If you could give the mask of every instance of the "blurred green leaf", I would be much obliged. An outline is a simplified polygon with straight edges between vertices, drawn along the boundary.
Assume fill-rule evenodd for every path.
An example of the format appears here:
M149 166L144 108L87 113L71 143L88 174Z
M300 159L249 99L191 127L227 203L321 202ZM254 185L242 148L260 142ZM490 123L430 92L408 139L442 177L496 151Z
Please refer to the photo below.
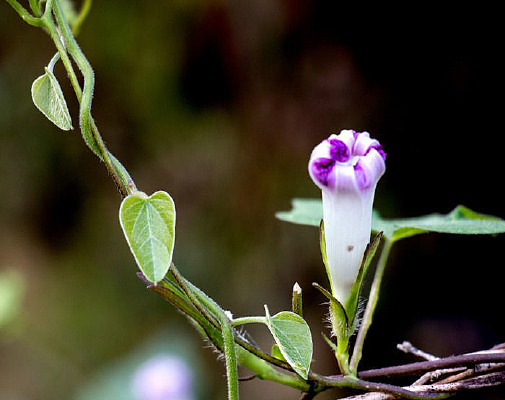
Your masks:
M423 233L434 232L456 234L496 234L505 232L505 220L497 217L476 212L464 206L460 205L448 214L441 214L435 213L419 217L399 219L383 219L378 212L374 211L372 219L372 230L376 232L383 231L385 236L394 241ZM292 210L275 213L277 218L289 222L313 226L319 226L323 215L321 199L292 199Z
M8 326L16 317L21 311L21 305L24 293L24 282L22 276L14 270L8 270L0 272L0 330Z
M45 74L39 77L33 82L31 90L33 102L40 111L52 122L62 130L66 130L73 129L69 112L60 85L50 69L45 68Z
M72 27L75 23L78 17L78 13L76 12L75 7L74 1L70 0L60 0L61 6L63 10L65 16L70 26Z
M143 192L137 192L125 198L120 206L120 223L127 241L139 267L148 281L156 283L163 279L168 271L171 263L175 238L175 224L176 214L174 202L168 193L159 191L148 197Z
M179 331L172 324L147 337L133 348L127 350L118 358L114 359L107 363L96 367L93 372L86 377L71 398L73 400L139 400L139 395L135 389L135 383L145 365L154 359L166 358L175 360L184 364L183 370L190 371L192 376L188 386L191 392L183 399L192 400L207 398L207 389L208 383L198 354L193 351L196 347L187 331ZM168 381L182 377L176 374L163 377ZM174 382L173 390L177 388L177 382Z
M313 347L310 329L304 319L298 315L292 312L284 311L270 317L268 309L265 305L267 324L272 334L280 352L283 357L298 374L306 380L312 359Z

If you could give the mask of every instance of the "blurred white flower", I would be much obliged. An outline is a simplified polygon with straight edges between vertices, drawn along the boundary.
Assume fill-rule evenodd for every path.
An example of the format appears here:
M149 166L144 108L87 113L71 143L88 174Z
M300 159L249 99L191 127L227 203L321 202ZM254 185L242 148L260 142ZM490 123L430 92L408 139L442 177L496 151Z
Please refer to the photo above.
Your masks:
M135 398L139 400L193 400L194 398L192 390L193 378L191 369L186 362L179 358L171 355L166 355L160 354L149 359L140 365L135 372L132 381L132 391Z
M371 139L368 132L358 133L352 130L344 130L338 135L332 135L314 148L309 161L309 173L313 181L322 191L324 227L329 279L331 284L333 296L345 305L357 275L366 247L370 240L372 208L376 184L385 171L385 152L377 140Z

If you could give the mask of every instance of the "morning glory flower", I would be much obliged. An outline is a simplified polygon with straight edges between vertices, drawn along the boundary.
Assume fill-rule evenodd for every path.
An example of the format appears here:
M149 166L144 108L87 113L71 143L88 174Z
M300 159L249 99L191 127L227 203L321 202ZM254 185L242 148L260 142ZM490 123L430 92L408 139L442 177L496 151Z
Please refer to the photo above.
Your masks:
M313 181L322 190L323 214L328 273L333 296L344 305L349 295L359 270L366 247L370 240L371 228L372 208L376 184L385 171L385 162L386 154L378 141L370 137L368 132L359 133L352 130L342 130L339 135L333 134L314 148L309 161L309 173Z

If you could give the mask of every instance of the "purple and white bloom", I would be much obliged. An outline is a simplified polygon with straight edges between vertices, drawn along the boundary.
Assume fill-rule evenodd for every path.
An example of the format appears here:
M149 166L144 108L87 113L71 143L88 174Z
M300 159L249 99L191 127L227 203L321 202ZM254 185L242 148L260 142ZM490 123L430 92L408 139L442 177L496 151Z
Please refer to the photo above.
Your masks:
M371 139L368 132L359 133L352 130L342 130L339 135L333 134L314 148L309 161L309 173L313 181L322 191L323 215L328 271L333 296L344 305L349 295L359 270L366 247L370 240L371 228L372 208L376 184L385 171L385 152L377 140Z
M192 371L185 361L177 357L167 354L158 354L139 365L133 376L132 383L132 391L135 399L142 400L194 400L192 386Z

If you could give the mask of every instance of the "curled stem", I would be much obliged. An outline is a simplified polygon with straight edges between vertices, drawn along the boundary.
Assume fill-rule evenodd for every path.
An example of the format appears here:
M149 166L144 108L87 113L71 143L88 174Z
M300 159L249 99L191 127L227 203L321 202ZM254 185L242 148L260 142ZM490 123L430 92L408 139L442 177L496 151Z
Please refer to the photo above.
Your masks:
M77 44L60 5L59 0L49 0L46 4L46 8L38 26L44 26L47 30L56 46L68 75L77 98L80 104L80 110L79 115L81 131L85 142L88 146L105 164L109 172L124 197L136 190L135 184L126 170L118 160L108 151L95 123L91 115L91 106L94 84L94 73L88 61ZM84 85L82 90L72 64L69 55L74 59L84 78ZM87 13L91 2L87 1L83 6L80 16L81 23ZM58 24L57 28L52 17L53 12Z

